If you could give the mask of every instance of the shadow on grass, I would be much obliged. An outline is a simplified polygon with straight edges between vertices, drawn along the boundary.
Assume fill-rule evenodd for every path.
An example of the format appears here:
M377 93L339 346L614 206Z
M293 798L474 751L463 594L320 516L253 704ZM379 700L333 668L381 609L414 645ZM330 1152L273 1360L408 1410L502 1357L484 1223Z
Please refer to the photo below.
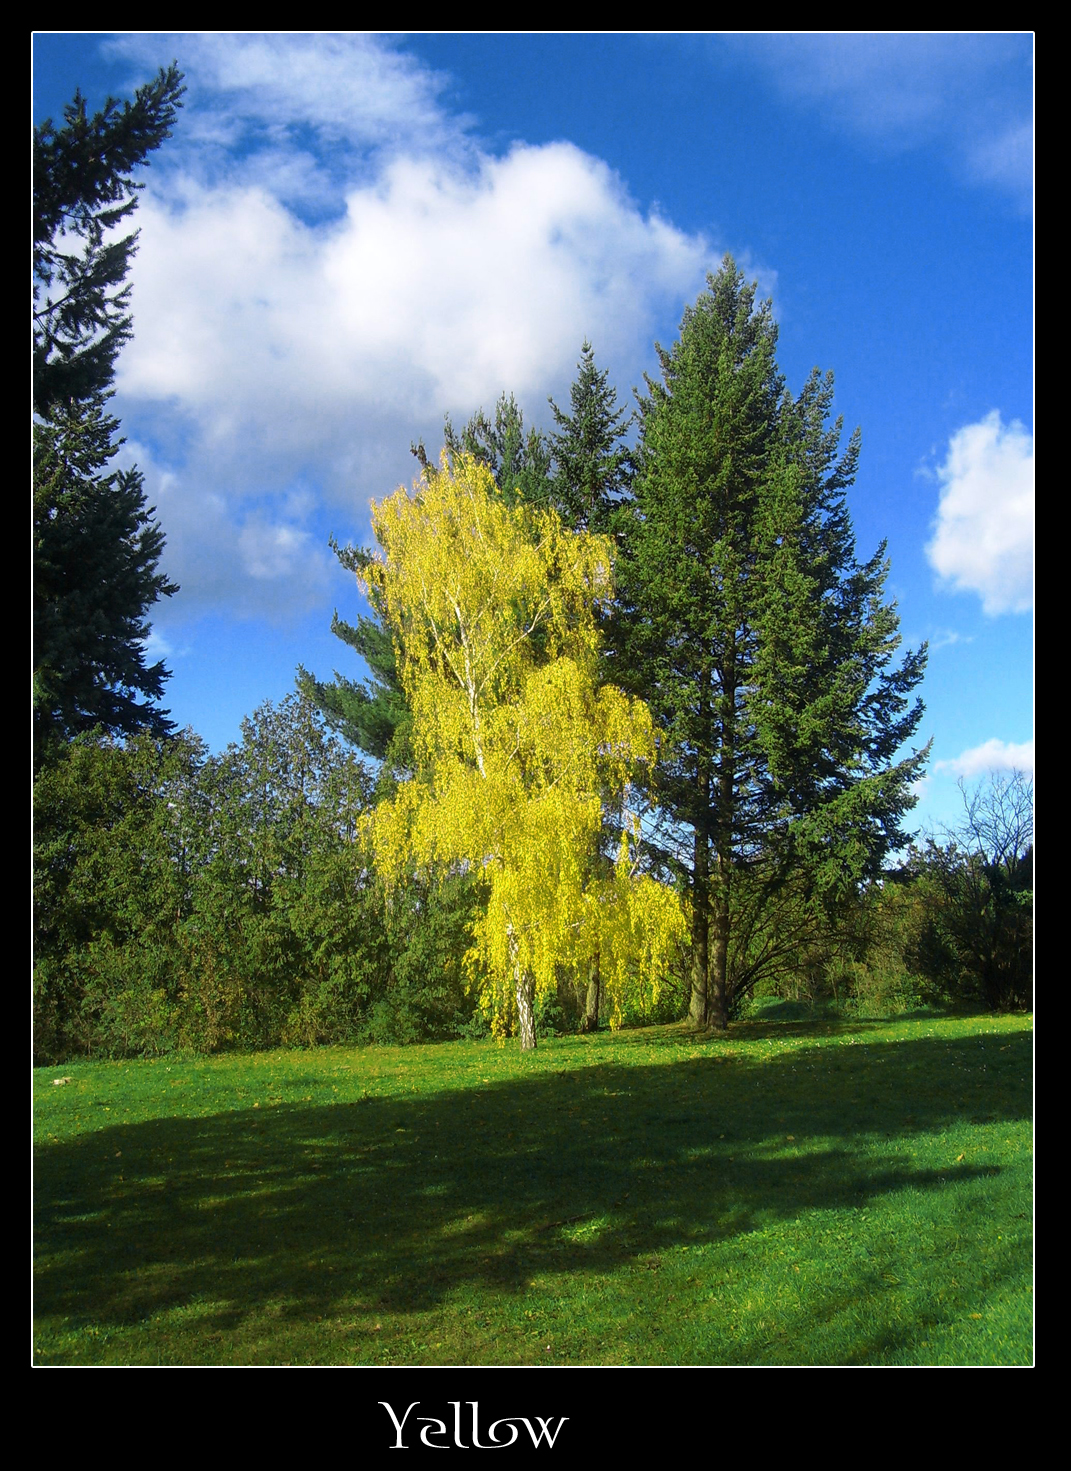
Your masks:
M84 1323L125 1324L193 1302L203 1302L207 1325L230 1330L271 1302L282 1316L309 1321L343 1309L425 1311L459 1287L482 1283L508 1293L523 1290L534 1273L607 1272L678 1244L715 1241L812 1210L860 1207L904 1186L928 1190L999 1171L962 1164L941 1172L913 1168L908 1158L874 1141L964 1123L1028 1117L1031 1040L1025 1032L988 1040L919 1039L891 1044L796 1048L762 1062L718 1053L658 1066L602 1065L535 1073L486 1086L405 1099L377 1098L322 1107L281 1104L192 1120L167 1118L103 1130L41 1149L38 1156L38 1313Z
M879 1033L888 1028L888 1019L866 1018L835 1011L813 1011L801 1004L784 1002L784 1006L770 1007L750 1017L733 1021L726 1032L710 1031L696 1032L687 1021L653 1027L630 1027L611 1034L608 1028L602 1035L613 1036L615 1046L634 1045L650 1049L709 1046L713 1050L731 1049L734 1043L757 1040L825 1037ZM919 1020L934 1019L928 1014ZM912 1018L896 1017L897 1022Z

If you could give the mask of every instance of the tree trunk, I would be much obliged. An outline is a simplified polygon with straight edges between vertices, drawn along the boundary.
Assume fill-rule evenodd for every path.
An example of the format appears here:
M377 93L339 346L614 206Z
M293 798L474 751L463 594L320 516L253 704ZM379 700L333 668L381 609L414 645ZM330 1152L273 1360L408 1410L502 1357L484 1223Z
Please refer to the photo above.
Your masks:
M728 1028L728 1003L727 970L729 927L729 908L728 897L719 883L713 906L714 914L712 953L708 992L707 1026L720 1032Z
M696 780L697 784L696 815L693 844L692 889L692 948L690 1021L697 1030L706 1030L709 1017L709 944L710 900L709 844L708 835L710 794L710 763L702 753L697 756ZM700 704L701 717L708 717L708 672L704 677L704 687Z
M534 981L530 972L524 970L519 966L515 966L516 995L518 1012L518 1022L521 1051L535 1050L537 1044L534 1017Z
M534 1016L534 977L521 964L518 957L518 949L512 925L507 925L507 934L509 954L513 969L518 1018L518 1029L522 1051L536 1049L536 1040Z
M696 1030L705 1030L708 1020L709 917L708 910L709 894L708 854L705 834L696 830L693 863L692 910L692 949L690 1019Z
M589 971L589 978L583 1027L584 1032L597 1032L601 1000L601 980L600 957L597 947Z
M719 1031L726 1031L729 1019L728 958L731 919L730 888L732 880L736 753L736 639L731 642L720 675L721 693L719 698L721 729L717 758L716 803L713 837L715 852L711 910L712 922L712 951L707 1001L707 1027Z

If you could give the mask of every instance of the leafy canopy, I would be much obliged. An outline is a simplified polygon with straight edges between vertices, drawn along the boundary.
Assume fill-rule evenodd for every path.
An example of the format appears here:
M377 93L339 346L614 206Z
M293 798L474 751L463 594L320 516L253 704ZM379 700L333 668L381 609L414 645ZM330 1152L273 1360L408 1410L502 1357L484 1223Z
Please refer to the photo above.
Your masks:
M679 930L679 909L670 891L634 874L639 827L627 806L634 773L656 762L656 735L645 704L597 681L599 646L594 610L612 596L611 544L602 536L570 533L553 511L508 504L484 463L462 453L443 457L441 470L373 507L373 525L384 557L365 566L362 580L394 633L402 682L412 713L416 774L370 820L378 865L388 882L401 883L410 866L462 865L482 876L489 896L477 930L475 953L489 981L484 1002L499 1020L508 1014L514 985L523 1019L525 989L551 990L558 965L580 963L598 947L607 979L623 982L637 968L655 985ZM624 840L608 875L597 861L605 802L624 809Z

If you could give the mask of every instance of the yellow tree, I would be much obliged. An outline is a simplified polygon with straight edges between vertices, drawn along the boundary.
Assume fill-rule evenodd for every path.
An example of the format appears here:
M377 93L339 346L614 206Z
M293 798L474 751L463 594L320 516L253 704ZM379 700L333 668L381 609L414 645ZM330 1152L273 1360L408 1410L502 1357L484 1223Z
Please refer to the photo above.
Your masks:
M522 1048L535 1048L535 995L555 986L557 967L598 961L612 998L630 984L656 992L682 928L679 904L670 890L635 872L640 826L627 801L636 769L656 761L656 736L645 704L598 682L599 641L595 611L612 593L612 552L608 538L569 532L554 511L507 505L486 467L468 455L444 456L441 468L373 507L373 526L383 555L365 568L360 580L393 632L402 683L412 710L416 774L369 818L377 863L388 884L401 882L413 862L421 869L464 864L484 876L489 901L474 938L473 958L486 983L482 998L500 1035L515 1012ZM624 837L609 873L597 860L605 804L615 804Z

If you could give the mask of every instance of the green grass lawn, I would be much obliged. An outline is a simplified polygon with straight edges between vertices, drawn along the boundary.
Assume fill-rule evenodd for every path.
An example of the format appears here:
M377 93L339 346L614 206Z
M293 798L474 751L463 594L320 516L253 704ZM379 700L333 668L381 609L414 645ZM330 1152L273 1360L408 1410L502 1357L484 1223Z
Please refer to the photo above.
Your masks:
M546 1040L533 1056L489 1042L115 1063L76 1063L38 1071L36 1079L37 1362L41 1364L1029 1364L1032 1360L1031 1243L1031 1029L1025 1017L919 1018L890 1021L745 1022L723 1037L697 1038L678 1027Z

